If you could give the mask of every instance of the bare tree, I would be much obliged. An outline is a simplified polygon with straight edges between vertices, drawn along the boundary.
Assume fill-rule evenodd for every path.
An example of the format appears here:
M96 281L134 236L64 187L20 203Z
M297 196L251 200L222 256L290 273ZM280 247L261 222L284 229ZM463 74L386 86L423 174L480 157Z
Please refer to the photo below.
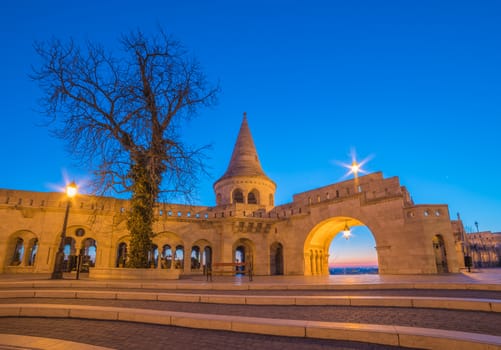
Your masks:
M94 176L95 189L105 193L111 191L132 193L131 208L126 224L131 233L131 243L128 267L148 267L148 253L151 248L151 242L154 206L162 192L191 195L198 174L204 167L202 154L204 147L194 149L182 141L179 130L183 122L197 114L199 108L214 105L219 88L209 84L197 61L189 56L184 46L161 31L150 39L138 31L123 36L120 40L122 50L119 55L108 52L100 45L88 42L81 47L71 40L66 43L56 39L34 45L43 62L33 70L32 79L38 82L43 92L41 104L49 119L52 132L67 143L72 155L88 164Z

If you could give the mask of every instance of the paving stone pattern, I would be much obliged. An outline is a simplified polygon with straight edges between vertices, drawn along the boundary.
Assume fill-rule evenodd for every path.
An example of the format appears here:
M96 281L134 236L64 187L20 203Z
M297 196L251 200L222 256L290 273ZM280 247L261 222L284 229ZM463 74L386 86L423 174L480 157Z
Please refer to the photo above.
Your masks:
M73 299L45 298L18 298L16 299L0 299L0 303L43 303L124 307L197 313L288 319L308 320L334 322L365 323L418 327L481 333L501 336L501 313L455 310L415 308L387 307L311 306L289 306L245 305L174 302L158 301L123 300Z
M335 349L356 350L371 350L400 349L404 348L356 342L335 341L262 335L220 331L215 331L124 322L47 318L0 318L0 333L6 333L59 339L119 349L146 349L150 350L167 349L198 350L202 349L221 350L231 349L236 350L305 350Z
M0 333L7 333L60 339L120 349L195 349L208 348L212 350L226 349L237 350L278 349L282 350L317 349L397 349L397 347L363 343L273 336L208 330L125 322L76 319L0 317ZM273 318L396 325L480 333L501 336L501 313L456 310L383 307L311 306L265 306L124 300L70 299L42 298L11 298L0 299L0 303L47 303L125 307L186 312ZM165 281L166 289L162 288L161 283L155 283L159 287L151 287L153 292L243 295L324 295L408 296L487 299L501 299L501 270L494 270L470 275L422 276L359 276L355 281L367 283L369 287L350 290L354 277L325 278L325 285L334 285L336 290L321 289L312 285L317 279L299 277L278 279L259 277L251 285L264 290L235 290L235 281L231 279L222 279L216 287L227 287L233 290L199 289L204 281L177 282L175 287ZM376 289L372 283L392 283L440 283L453 289L429 289ZM1 289L32 289L29 282L43 278L38 276L30 278L26 276L0 276L6 282L12 281L15 287L0 284ZM148 292L148 288L140 288L124 282L124 287L102 288L102 290L119 290ZM270 282L273 287L305 284L305 290L280 290L265 287ZM460 287L462 283L476 285L492 285L491 290L480 290ZM65 289L66 281L61 281L39 289ZM79 290L100 290L82 283L78 286ZM196 287L190 289L191 284Z

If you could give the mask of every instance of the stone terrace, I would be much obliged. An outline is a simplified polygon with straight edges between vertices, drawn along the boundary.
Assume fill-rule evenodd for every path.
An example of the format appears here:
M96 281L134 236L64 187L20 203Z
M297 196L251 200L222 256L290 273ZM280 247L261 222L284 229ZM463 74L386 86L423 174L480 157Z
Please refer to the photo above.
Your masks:
M235 277L216 277L213 282L207 282L199 276L175 281L101 281L86 279L76 281L72 275L66 275L64 280L52 281L46 276L22 276L4 275L0 277L0 342L6 348L15 346L42 349L68 346L67 341L73 342L71 347L84 349L93 347L162 349L168 346L178 346L184 349L198 349L202 346L218 349L232 348L247 349L263 348L270 349L335 348L356 349L417 348L501 349L501 270L493 269L469 273L434 276L383 276L375 275L308 277L256 277L253 282Z

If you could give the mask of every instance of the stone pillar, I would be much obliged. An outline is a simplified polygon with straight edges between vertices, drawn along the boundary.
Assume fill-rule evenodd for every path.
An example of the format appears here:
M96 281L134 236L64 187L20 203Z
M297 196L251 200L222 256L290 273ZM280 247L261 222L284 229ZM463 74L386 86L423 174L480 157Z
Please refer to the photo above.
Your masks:
M20 260L20 265L18 266L26 266L28 265L27 262L29 258L29 246L30 242L25 240L23 240L23 255Z
M312 274L311 260L311 256L310 252L306 252L303 254L304 258L304 275L307 276L313 275Z
M323 257L324 257L323 262L323 275L329 276L328 275L330 274L329 269L329 256L328 252L324 252Z
M189 257L186 253L186 249L187 249L184 245L183 247L183 262L182 266L183 268L182 272L185 273L186 273L191 271L191 250Z

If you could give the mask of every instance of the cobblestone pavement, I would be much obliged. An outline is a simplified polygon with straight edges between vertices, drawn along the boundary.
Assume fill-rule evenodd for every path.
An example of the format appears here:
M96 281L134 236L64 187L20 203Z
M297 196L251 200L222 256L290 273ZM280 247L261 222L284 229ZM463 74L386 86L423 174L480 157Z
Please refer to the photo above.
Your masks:
M78 299L38 298L19 298L17 299L0 299L0 303L42 303L109 306L114 307L124 307L197 313L287 319L310 320L332 322L365 323L430 328L480 333L501 336L501 313L472 311L417 308L384 307L334 306L293 306L245 305L175 302L159 301L119 300Z
M397 349L399 348L365 343L296 338L206 330L126 322L72 319L44 318L26 318L0 317L0 333L18 334L61 339L120 349L163 349L170 348L191 350L203 347L213 350L224 349L278 349L282 350L317 349ZM48 303L127 307L186 312L273 318L396 325L471 332L501 336L501 313L438 309L427 309L383 307L311 306L270 306L214 304L128 300L69 299L46 298L13 298L0 299L0 303ZM124 288L120 289L103 288L103 290L115 290L149 292L246 295L324 295L381 296L408 296L462 298L501 299L501 291L474 290L402 289L387 290L383 288L379 290L360 289L328 290L218 290L189 288L185 290ZM501 274L497 272L488 274L489 279L484 278L484 274L444 277L451 279L451 283L481 279L485 282L499 284ZM375 277L369 276L357 281L377 282L400 281L401 278L382 276ZM410 276L409 281L443 281L436 278ZM54 283L53 289L77 289L76 287L65 288ZM86 288L83 284L81 290L92 290L100 288ZM344 278L343 282L349 283L352 279ZM296 279L283 279L293 283ZM12 277L3 280L18 280ZM194 281L195 285L204 281ZM303 279L297 279L300 284ZM269 281L263 278L263 282Z
M289 337L284 337L198 329L124 322L47 318L0 318L0 333L4 333L54 338L119 349L146 349L150 350L163 349L169 349L198 350L202 349L221 350L233 349L237 350L255 350L259 349L274 350L317 350L324 349L368 350L401 349L405 348L356 342L336 341Z

